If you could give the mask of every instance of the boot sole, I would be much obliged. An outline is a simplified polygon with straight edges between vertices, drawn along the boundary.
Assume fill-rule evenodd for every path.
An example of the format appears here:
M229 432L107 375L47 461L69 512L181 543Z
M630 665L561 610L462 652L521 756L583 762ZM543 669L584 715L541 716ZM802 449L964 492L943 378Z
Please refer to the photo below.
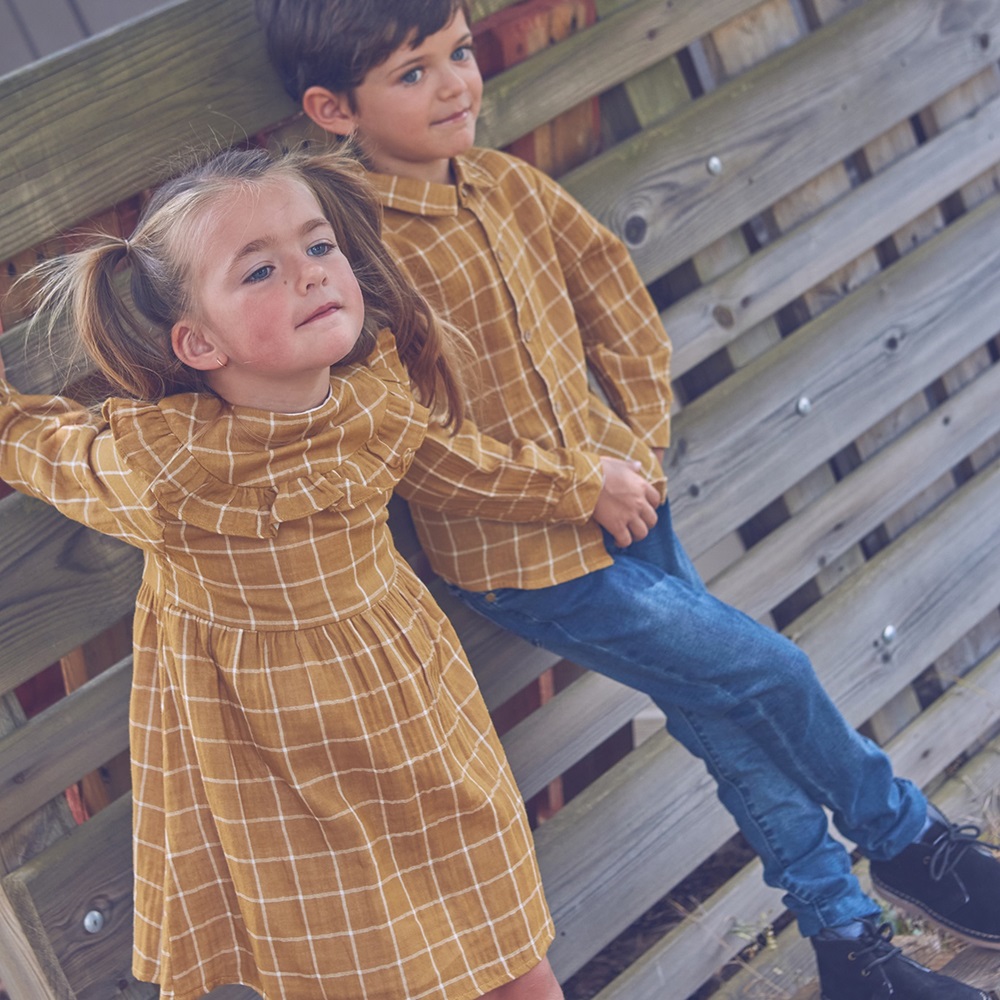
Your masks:
M877 893L895 906L903 913L911 917L930 921L955 937L970 945L993 950L1000 950L1000 936L993 938L983 938L953 925L946 919L936 914L916 901L898 894L873 876L872 883Z

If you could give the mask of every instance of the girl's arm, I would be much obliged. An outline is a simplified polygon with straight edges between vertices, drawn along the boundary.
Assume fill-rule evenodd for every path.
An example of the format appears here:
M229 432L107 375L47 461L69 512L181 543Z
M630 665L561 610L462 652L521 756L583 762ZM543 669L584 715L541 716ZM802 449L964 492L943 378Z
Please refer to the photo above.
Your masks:
M0 359L0 478L18 491L47 502L72 519L140 547L148 547L160 537L161 528L155 517L155 506L123 465L102 417L63 397L22 395L4 380L4 368Z

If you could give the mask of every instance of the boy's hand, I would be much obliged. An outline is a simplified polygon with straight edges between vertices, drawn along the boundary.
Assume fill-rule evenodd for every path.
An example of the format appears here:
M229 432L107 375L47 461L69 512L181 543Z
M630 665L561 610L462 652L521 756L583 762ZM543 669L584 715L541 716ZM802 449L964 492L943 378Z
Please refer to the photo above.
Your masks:
M617 545L624 547L647 536L650 528L657 523L656 507L659 503L659 493L640 473L641 463L606 457L601 458L604 475L604 482L592 516L598 524L612 535Z

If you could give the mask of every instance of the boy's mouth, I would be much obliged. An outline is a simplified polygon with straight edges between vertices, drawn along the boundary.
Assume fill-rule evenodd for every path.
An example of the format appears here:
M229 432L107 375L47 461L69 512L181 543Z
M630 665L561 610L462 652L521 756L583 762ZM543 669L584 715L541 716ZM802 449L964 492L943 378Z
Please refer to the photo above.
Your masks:
M460 123L465 121L472 117L473 113L471 107L466 107L432 123L435 125L447 125Z

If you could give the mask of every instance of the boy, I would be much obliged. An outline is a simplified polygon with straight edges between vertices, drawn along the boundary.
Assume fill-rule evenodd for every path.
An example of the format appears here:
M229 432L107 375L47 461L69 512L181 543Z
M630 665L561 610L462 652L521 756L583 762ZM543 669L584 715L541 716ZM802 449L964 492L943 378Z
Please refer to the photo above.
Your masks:
M762 859L767 883L780 887L816 953L824 1000L869 1000L890 995L915 1000L984 1000L983 993L906 960L877 923L879 908L854 879L848 853L827 834L826 804L840 830L867 853L877 888L975 943L1000 948L1000 865L983 845L944 818L911 783L894 776L883 752L848 726L819 684L807 659L791 642L708 595L673 533L660 461L669 435L669 347L657 313L622 245L546 176L502 153L472 146L482 90L463 0L256 0L272 59L292 95L319 126L337 137L354 136L384 205L386 241L431 303L471 339L480 362L476 392L467 402L476 426L430 437L401 487L432 565L466 604L512 632L648 693L666 713L671 734L702 759L718 783L718 794ZM586 388L589 367L612 403L610 409Z

